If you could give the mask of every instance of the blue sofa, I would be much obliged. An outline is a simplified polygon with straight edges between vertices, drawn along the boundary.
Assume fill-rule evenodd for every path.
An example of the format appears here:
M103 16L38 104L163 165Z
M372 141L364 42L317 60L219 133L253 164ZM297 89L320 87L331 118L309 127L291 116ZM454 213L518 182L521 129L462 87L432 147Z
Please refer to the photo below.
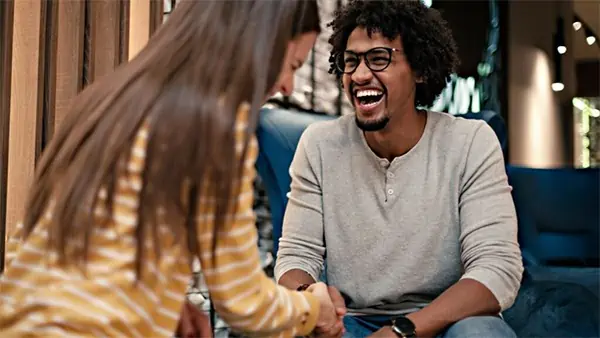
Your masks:
M519 220L520 242L523 249L526 269L521 288L514 306L503 315L520 337L600 337L598 292L599 270L597 266L598 250L598 186L598 178L600 173L597 169L579 171L571 169L549 170L524 168L508 166L507 171L511 183ZM257 134L260 150L257 162L257 170L265 185L272 214L274 250L276 256L290 184L289 168L301 134L310 123L335 118L328 116L278 109L265 109L261 113ZM507 135L506 127L501 117L493 112L464 114L465 118L483 119L494 129L505 151ZM566 266L555 265L566 262Z

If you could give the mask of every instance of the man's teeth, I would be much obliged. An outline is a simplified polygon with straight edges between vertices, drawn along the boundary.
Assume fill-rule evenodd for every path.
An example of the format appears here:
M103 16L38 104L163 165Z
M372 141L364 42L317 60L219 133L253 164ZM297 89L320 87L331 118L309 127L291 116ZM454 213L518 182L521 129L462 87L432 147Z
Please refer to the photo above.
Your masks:
M361 91L357 91L356 96L357 97L359 98L367 96L377 96L382 95L382 92L377 90L359 90Z

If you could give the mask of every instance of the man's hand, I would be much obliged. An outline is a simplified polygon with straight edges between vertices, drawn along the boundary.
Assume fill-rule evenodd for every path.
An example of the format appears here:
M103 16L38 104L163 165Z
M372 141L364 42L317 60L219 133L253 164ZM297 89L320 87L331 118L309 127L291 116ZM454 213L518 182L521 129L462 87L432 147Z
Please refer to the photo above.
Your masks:
M385 326L380 329L371 335L367 337L371 338L397 338L398 336L393 332L391 327L389 326Z
M345 315L347 311L344 300L340 293L336 288L332 286L328 286L328 289L330 297L336 310L336 314L341 318Z
M329 287L325 284L320 282L311 285L307 290L317 297L321 303L321 308L315 329L313 332L312 336L321 338L330 337L340 337L344 334L343 317L345 313L345 306L342 298L335 288ZM333 293L333 297L336 298L335 303L332 300L331 293ZM341 315L337 313L342 313Z
M181 311L181 315L176 332L176 337L186 338L199 337L212 337L213 333L210 324L210 320L208 316L194 305L186 300Z

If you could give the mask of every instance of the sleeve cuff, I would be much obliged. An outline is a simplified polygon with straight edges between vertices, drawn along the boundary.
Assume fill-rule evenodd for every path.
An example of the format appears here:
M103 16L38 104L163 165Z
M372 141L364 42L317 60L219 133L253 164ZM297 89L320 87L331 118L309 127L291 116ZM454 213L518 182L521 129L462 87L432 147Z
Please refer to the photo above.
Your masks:
M308 292L300 292L296 295L304 300L300 303L304 303L306 307L301 315L302 320L297 325L295 329L296 336L307 336L312 333L316 326L319 314L320 308L320 304L318 299L313 295Z
M485 270L474 270L468 272L461 277L461 279L471 279L476 281L480 283L486 287L494 296L498 302L501 308L501 312L509 308L513 303L517 293L519 289L514 290L500 281L490 276L490 272Z
M315 282L319 282L319 276L315 276L315 274L307 269L307 267L303 265L302 266L298 265L278 266L276 265L274 273L276 282L279 283L280 278L288 272L292 270L300 270L305 272L311 276Z

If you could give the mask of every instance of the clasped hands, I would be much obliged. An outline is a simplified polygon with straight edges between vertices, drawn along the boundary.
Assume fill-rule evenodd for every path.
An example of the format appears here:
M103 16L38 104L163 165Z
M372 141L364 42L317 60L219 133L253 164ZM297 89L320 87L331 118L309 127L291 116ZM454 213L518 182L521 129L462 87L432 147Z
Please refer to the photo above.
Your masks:
M319 315L316 326L311 336L314 338L328 338L330 337L341 338L345 332L343 322L343 318L346 313L346 309L345 302L339 291L335 287L329 286L322 282L318 282L311 285L307 290L319 299L320 303L320 308Z

